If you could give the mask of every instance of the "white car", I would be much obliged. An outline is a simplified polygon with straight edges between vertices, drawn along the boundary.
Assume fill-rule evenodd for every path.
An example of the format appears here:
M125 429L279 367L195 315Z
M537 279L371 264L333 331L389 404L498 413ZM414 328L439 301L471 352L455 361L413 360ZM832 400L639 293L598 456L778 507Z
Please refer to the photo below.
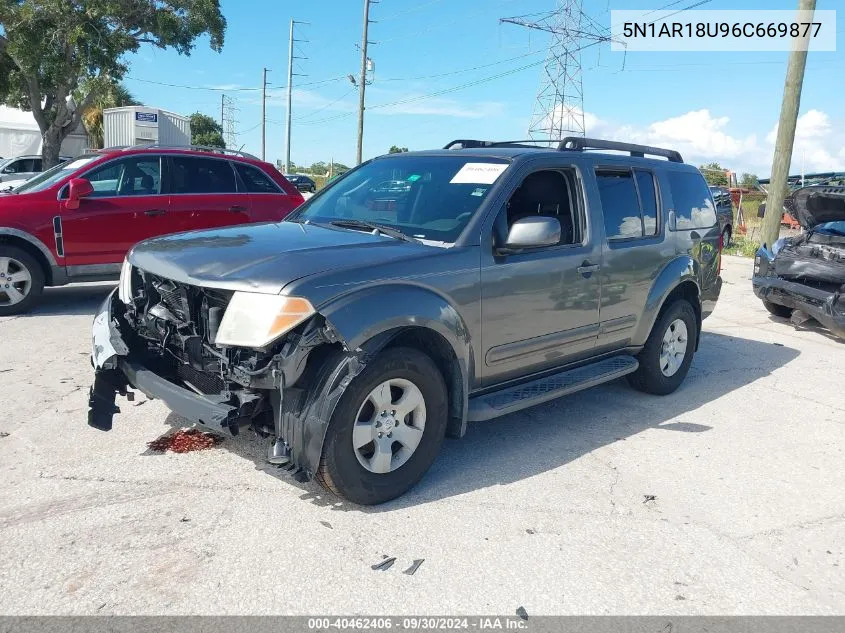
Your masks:
M24 155L0 160L0 190L4 190L8 188L9 184L16 183L14 187L42 172L42 157L39 155ZM66 162L70 157L63 156L59 158L60 162Z

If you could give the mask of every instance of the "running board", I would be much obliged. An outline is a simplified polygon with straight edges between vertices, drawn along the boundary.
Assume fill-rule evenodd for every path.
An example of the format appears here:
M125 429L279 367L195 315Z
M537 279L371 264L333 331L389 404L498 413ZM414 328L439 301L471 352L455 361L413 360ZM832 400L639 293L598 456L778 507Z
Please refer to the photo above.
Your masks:
M631 356L623 355L609 358L572 369L547 376L536 380L469 399L468 421L485 421L598 385L621 377L636 371L639 365L637 359Z

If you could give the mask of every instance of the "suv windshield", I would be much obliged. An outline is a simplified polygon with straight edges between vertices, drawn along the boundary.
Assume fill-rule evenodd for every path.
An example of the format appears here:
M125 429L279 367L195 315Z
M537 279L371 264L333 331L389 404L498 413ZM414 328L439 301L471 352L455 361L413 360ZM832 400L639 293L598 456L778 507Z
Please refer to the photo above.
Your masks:
M25 183L14 189L14 193L26 193L42 191L77 171L82 167L87 165L100 157L99 155L84 156L68 162L60 164L30 179Z
M493 184L509 165L507 160L481 157L430 155L407 155L375 159L334 182L322 192L307 202L287 219L299 222L307 221L317 224L341 221L357 221L371 223L394 229L414 238L453 244L487 195Z

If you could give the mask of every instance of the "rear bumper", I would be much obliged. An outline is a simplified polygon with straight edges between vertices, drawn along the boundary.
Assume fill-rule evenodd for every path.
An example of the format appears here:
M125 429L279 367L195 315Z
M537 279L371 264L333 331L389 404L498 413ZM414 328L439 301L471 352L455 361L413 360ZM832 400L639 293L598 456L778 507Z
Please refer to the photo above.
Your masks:
M173 383L158 375L133 358L117 327L113 311L115 291L100 306L92 327L92 363L95 368L95 382L90 392L88 424L102 430L111 430L112 416L120 410L115 406L115 396L119 393L126 396L126 388L131 387L143 393L150 398L162 400L174 413L215 433L223 433L237 414L237 407L227 404L229 395L204 396Z
M800 283L767 274L772 258L758 252L758 260L755 267L760 271L752 277L753 291L758 298L793 309L802 311L822 324L839 337L845 338L845 296L838 292L829 292Z

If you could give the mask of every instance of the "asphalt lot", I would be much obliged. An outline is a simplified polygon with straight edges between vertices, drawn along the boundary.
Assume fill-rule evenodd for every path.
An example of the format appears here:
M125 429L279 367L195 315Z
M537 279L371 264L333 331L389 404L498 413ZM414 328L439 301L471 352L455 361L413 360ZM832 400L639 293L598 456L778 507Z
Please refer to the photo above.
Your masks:
M531 614L845 614L845 399L845 345L813 327L801 330L770 317L750 291L751 260L727 257L723 296L705 331L689 377L678 393L663 398L632 392L623 380L492 422L474 424L464 440L450 440L425 480L407 496L384 506L362 509L326 496L316 483L300 483L263 464L264 442L244 434L207 451L179 455L151 453L145 445L180 424L159 402L124 402L113 431L104 434L86 426L91 315L110 287L103 284L52 289L34 315L0 319L0 382L4 407L0 427L0 611L6 614L340 614L511 614L521 605ZM384 554L398 558L391 570L372 571ZM401 573L419 558L426 560L413 577Z

